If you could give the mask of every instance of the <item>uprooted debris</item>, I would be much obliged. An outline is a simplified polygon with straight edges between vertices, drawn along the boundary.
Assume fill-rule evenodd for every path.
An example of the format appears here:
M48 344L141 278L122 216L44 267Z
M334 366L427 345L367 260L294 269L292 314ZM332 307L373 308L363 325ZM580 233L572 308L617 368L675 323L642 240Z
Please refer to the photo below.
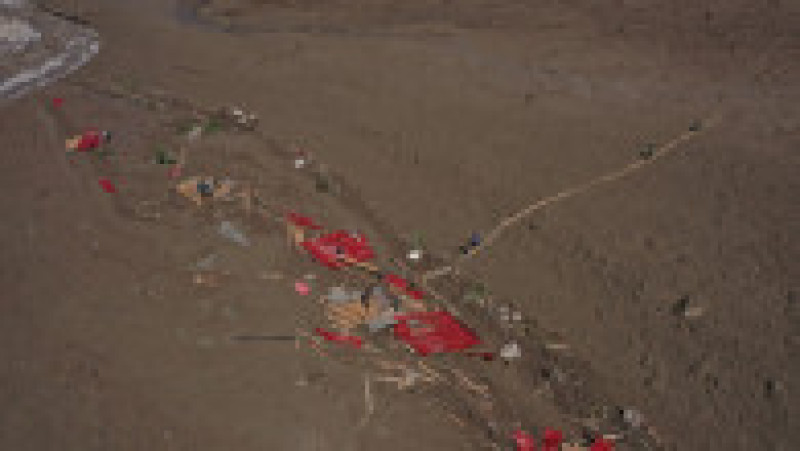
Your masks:
M329 270L342 271L370 266L368 274L355 272L360 276L347 283L334 284L319 299L332 330L318 328L308 337L311 348L320 355L328 356L324 346L326 342L343 345L340 350L358 350L374 356L396 357L417 362L395 362L391 369L400 373L373 377L372 381L396 383L401 390L424 383L445 382L443 389L436 392L436 402L463 412L454 417L454 421L483 428L488 424L492 446L507 443L511 418L503 418L495 406L498 388L489 383L469 364L464 366L443 363L453 362L451 356L479 357L486 362L493 362L498 355L508 365L515 365L530 371L531 355L540 358L553 350L541 343L539 349L523 350L523 342L514 338L515 328L502 328L504 337L492 336L484 340L460 318L440 304L432 302L438 295L422 290L414 283L410 272L404 277L384 271L371 262L375 255L366 237L361 234L342 231L328 232L309 218L293 214L286 217L288 236L291 246L306 253ZM473 301L465 306L475 311L498 311L503 324L518 325L524 323L521 313L508 305L496 305L482 285L460 287L459 293ZM621 436L599 434L599 425L593 434L596 439L570 446L575 450L608 450ZM574 396L571 375L548 378L544 388L563 396ZM441 355L433 361L429 372L414 366L424 364L420 358ZM487 300L485 308L478 306L477 300ZM580 434L571 429L567 434L576 438ZM352 286L353 280L361 280L361 286ZM392 334L380 333L389 328ZM377 365L386 371L385 364Z
M296 341L309 339L313 348L323 356L325 344L342 345L344 351L366 355L371 347L378 348L383 359L408 360L393 370L394 374L375 377L374 381L395 382L400 389L442 381L440 393L431 396L441 397L441 403L460 413L465 424L482 427L488 423L496 434L491 440L496 444L508 439L515 408L506 409L507 418L485 414L471 398L490 399L501 390L481 379L479 367L489 365L470 358L459 360L462 356L478 356L490 362L496 354L528 372L525 361L538 359L541 355L505 330L500 338L485 334L481 323L469 328L474 320L443 308L441 304L431 302L438 297L424 282L417 285L417 265L393 271L401 276L379 269L374 250L364 234L340 230L328 232L309 218L292 213L286 216L287 241L297 250L305 252L325 267L352 275L351 269L367 269L369 278L359 273L363 286L353 282L354 277L329 289L323 297L322 312L330 322L329 329L311 327L308 332L289 335L242 336L241 341ZM236 198L246 192L242 185L227 179L199 175L182 179L175 186L176 191L199 206ZM445 296L469 299L464 308L485 312L484 305L489 304L484 287L445 292ZM198 266L192 276L198 286L211 287L220 286L226 274L212 269L212 264ZM245 113L230 110L220 114L215 125L245 129L252 118ZM243 245L250 242L233 224L222 222L219 233ZM517 324L522 321L518 312L506 308L499 317L504 323ZM296 280L297 274L263 272L260 277L271 280ZM423 260L424 248L415 244L407 257L416 262ZM196 141L208 130L196 125L190 130L189 141ZM480 236L473 236L468 246L475 248L481 244ZM305 296L311 293L307 283L303 282L299 294ZM164 163L175 163L176 157L165 154ZM430 368L420 357L441 355L428 360ZM307 166L312 159L302 157L302 166ZM403 353L403 349L413 349L413 354ZM82 146L92 148L91 139ZM558 385L557 377L547 385ZM457 371L461 362L467 370Z
M253 113L245 111L244 107L234 106L226 106L219 109L210 115L209 123L211 126L211 130L207 126L205 131L215 131L217 127L221 129L228 129L246 131L252 131L257 128L259 121L258 117Z
M250 246L250 241L245 234L236 227L232 222L228 221L221 221L219 229L219 233L225 238L241 246L245 247Z
M81 134L68 138L65 142L65 147L68 152L88 152L99 149L103 144L109 142L111 138L110 132L104 131L100 131L96 129L89 129Z
M192 201L200 208L206 200L230 200L234 195L234 191L237 186L235 182L229 179L217 180L213 177L209 176L193 176L185 179L176 185L175 190L180 194Z

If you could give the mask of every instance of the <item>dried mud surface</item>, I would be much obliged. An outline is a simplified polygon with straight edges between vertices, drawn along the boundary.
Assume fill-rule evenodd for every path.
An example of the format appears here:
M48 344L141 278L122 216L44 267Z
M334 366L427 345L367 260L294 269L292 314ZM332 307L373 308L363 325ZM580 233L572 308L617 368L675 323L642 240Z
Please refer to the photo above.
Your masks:
M794 449L798 444L792 380L797 376L797 227L800 35L794 2L702 1L698 2L460 1L175 1L64 0L39 2L98 31L103 49L88 65L67 78L0 107L2 154L0 305L0 449L375 450L503 448L513 427L562 429L571 437L594 428L627 436L618 448L691 450ZM662 144L715 112L723 119L647 169L542 210L509 231L452 275L431 282L495 350L512 338L522 345L523 357L508 364L451 356L430 359L430 365L449 375L446 383L398 391L385 384L375 388L376 412L364 428L359 425L364 409L362 372L370 365L363 354L335 350L325 359L287 343L229 343L229 334L255 332L284 335L324 320L312 301L295 295L290 282L309 272L318 272L317 290L335 279L286 247L277 212L291 206L336 228L364 230L377 243L382 258L403 255L413 234L422 234L430 257L415 273L449 262L472 231L487 231L512 213L542 198L630 163L649 145ZM226 173L257 186L269 216L249 215L231 206L198 210L170 192L164 167L151 163L155 147L178 147L176 128L205 107L241 103L260 117L258 131L212 133L191 149L187 173ZM65 157L62 140L89 125L112 130L114 156L106 164ZM315 175L292 168L290 148L307 148L327 169L331 190L319 192ZM228 275L216 289L192 284L194 265L210 256ZM216 233L221 219L233 220L254 242L246 249L227 242ZM490 401L465 389L447 368L455 368L490 388ZM617 408L636 408L651 428L634 428L617 417ZM499 305L508 305L524 314L522 323L506 328L497 319ZM486 285L492 294L481 306L467 296L475 281ZM114 196L97 189L99 175L124 181ZM280 281L262 277L265 270L285 274ZM548 350L547 343L567 344L567 350ZM52 108L53 97L65 99L62 108Z

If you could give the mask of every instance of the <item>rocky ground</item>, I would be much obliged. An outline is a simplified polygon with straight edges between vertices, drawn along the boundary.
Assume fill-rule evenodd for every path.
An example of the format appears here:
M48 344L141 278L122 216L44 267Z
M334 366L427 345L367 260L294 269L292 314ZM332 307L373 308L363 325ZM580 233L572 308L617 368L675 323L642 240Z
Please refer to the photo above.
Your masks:
M24 97L0 105L3 178L0 347L0 449L255 449L334 450L476 449L509 446L508 435L519 425L540 435L544 427L560 428L572 438L587 430L624 433L618 449L796 449L792 380L796 373L797 291L797 153L800 45L798 8L791 2L582 2L374 1L185 1L53 0L29 18L47 38L56 13L61 27L98 32L101 50L85 67L43 88L26 87ZM451 261L472 231L487 232L505 218L536 201L624 166L691 128L696 134L649 167L549 206L509 228L458 272L430 282L495 351L510 340L520 344L523 356L508 363L450 356L426 360L444 375L453 368L488 387L488 398L459 385L458 377L404 391L376 384L374 412L364 425L364 380L372 366L362 354L331 349L325 358L289 342L231 343L230 334L255 332L284 335L325 322L315 303L292 290L293 281L315 273L314 295L338 278L287 247L278 212L293 207L333 227L364 230L377 244L381 266L406 253L413 236L422 236L428 258L412 275ZM184 173L226 175L259 189L262 215L233 205L199 209L173 192L166 167L153 162L156 151L186 148L185 126L219 105L239 104L260 118L256 131L215 130L189 147ZM113 132L106 160L65 153L64 139L92 125ZM0 62L4 82L64 49L34 45ZM307 149L324 169L329 189L321 189L314 171L293 168L291 149ZM234 222L252 242L242 247L219 235L220 221ZM199 264L224 274L216 288L193 283ZM497 318L499 305L521 313L524 320L508 328ZM479 281L489 289L480 303L466 293ZM118 192L104 193L97 179L113 180ZM410 358L389 346L383 358ZM719 114L720 122L710 128L704 119Z

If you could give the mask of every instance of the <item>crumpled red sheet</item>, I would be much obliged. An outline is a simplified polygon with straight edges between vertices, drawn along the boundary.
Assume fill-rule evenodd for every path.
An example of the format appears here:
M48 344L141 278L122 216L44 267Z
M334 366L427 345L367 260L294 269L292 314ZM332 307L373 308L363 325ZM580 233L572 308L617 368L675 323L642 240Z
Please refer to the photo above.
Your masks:
M373 259L375 255L367 240L366 236L362 234L352 234L346 231L337 231L323 235L319 237L302 242L301 246L307 250L312 256L322 264L332 269L339 269L349 265L353 262L365 262Z
M338 342L351 345L357 348L361 348L363 343L362 338L357 336L347 336L339 334L334 333L321 328L316 328L315 333L328 341Z
M559 451L561 444L563 440L563 435L561 431L547 428L546 427L542 440L543 451Z
M407 295L416 300L422 300L426 294L422 291L413 289L410 288L410 283L405 279L393 274L388 274L383 278L389 285L398 289L402 291Z
M590 451L614 451L614 446L612 441L608 441L601 437L594 440L590 448Z
M448 312L440 312L414 312L402 315L396 315L397 323L394 327L395 336L408 344L418 353L423 356L434 353L455 352L472 347L480 343L479 337Z
M117 189L114 183L110 180L106 178L99 178L98 182L102 190L107 193L116 193Z
M515 441L516 445L516 451L535 451L535 440L532 434L521 430L518 430L513 433L513 437Z
M81 135L80 139L77 144L76 150L86 152L95 149L99 147L101 142L101 135L99 131L92 129L86 131Z
M320 230L323 228L314 222L311 218L304 216L298 214L294 212L289 212L287 215L287 220L299 227L307 227L313 230Z

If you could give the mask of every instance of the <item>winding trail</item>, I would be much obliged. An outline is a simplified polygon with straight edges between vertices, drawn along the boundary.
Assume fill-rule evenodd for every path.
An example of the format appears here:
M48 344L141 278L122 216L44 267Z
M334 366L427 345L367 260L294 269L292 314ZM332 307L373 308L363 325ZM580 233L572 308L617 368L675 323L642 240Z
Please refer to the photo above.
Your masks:
M486 236L485 240L478 246L471 249L468 253L459 255L452 264L427 271L422 277L422 283L429 292L428 282L436 278L458 271L458 267L480 251L490 246L501 237L505 231L537 211L553 204L587 192L591 189L606 183L617 181L639 170L651 165L672 152L682 144L689 141L705 131L719 124L722 118L719 112L701 122L702 128L694 128L683 132L671 140L654 150L650 156L633 162L622 168L600 176L582 184L564 190L558 193L537 201L500 221Z

